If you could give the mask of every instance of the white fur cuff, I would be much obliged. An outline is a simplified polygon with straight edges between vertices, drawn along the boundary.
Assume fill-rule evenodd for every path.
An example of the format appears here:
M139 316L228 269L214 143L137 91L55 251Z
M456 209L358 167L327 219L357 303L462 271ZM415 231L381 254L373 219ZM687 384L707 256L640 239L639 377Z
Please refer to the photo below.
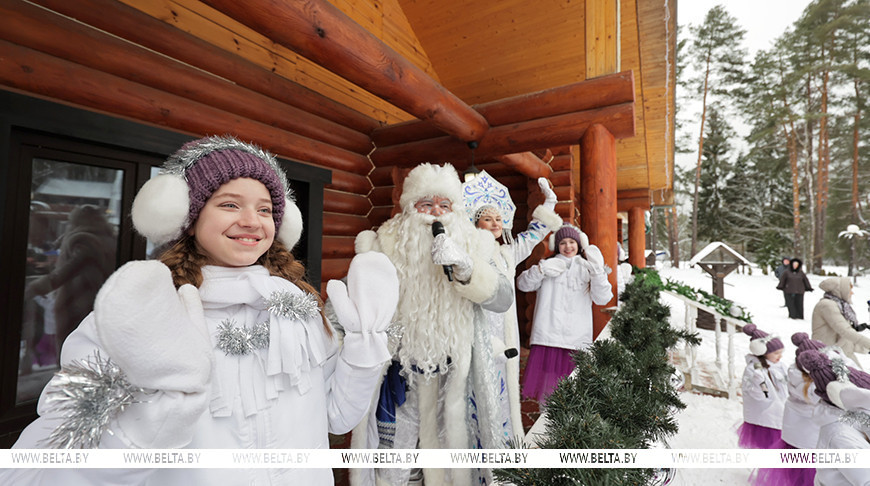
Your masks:
M357 254L365 253L371 251L381 251L378 241L378 234L371 230L364 230L357 235L354 243L356 255Z
M532 218L536 219L545 225L549 231L556 231L562 224L562 218L554 211L539 204L532 213Z

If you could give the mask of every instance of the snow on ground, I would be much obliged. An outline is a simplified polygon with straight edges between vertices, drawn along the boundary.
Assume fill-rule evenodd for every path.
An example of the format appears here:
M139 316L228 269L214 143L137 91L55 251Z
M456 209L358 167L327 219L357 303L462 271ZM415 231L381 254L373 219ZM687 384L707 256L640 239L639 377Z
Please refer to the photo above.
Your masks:
M784 361L789 364L794 361L795 348L790 339L793 333L802 331L811 335L811 317L814 306L824 295L817 285L827 277L808 275L811 284L816 291L805 293L804 320L789 320L781 291L776 289L777 281L772 274L765 275L757 268L752 270L752 274L732 273L725 278L725 297L748 309L759 329L778 335L785 345ZM742 422L742 403L740 397L732 400L683 391L681 398L688 407L678 414L679 432L667 442L672 449L715 449L738 448L736 430ZM726 484L747 484L751 469L680 469L671 485ZM663 279L670 279L712 293L711 277L699 268L674 268L660 265L658 269ZM870 298L870 277L858 277L852 301L859 322L870 322L867 302ZM748 352L749 337L741 333L734 338L735 372L737 380L741 377L745 364L744 357ZM715 345L714 330L698 330L703 341L698 350L698 360L714 362L715 357ZM662 300L671 307L671 325L683 327L685 307L679 299L662 293ZM825 267L826 271L845 276L847 271L841 267ZM870 369L870 355L862 355L858 357L865 369ZM724 344L728 340L723 338L722 351L723 366L727 366L727 351Z

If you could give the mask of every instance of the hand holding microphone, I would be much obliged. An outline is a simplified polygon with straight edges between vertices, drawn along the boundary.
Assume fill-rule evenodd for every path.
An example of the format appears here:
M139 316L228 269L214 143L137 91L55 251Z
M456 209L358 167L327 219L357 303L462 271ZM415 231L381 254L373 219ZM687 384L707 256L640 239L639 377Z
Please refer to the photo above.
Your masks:
M466 282L470 279L473 268L473 264L470 256L461 248L446 234L442 223L435 221L433 224L433 232L434 238L431 250L433 262L444 267L444 272L448 276L448 280L453 281L453 277L462 282Z

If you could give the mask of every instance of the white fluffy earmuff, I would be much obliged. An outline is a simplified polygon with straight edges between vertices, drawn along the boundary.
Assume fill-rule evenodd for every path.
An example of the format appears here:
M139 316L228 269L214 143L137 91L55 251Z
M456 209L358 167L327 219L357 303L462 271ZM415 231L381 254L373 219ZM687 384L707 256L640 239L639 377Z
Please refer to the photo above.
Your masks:
M283 243L288 250L292 250L300 239L303 231L303 222L302 215L298 207L293 200L289 198L285 198L285 207L281 225L276 238Z
M138 192L133 202L131 214L133 224L136 230L154 244L158 246L180 238L183 230L187 225L187 221L190 205L188 187L186 182L182 177L172 174L160 174L147 181Z
M767 354L767 343L776 337L771 334L757 339L751 340L749 344L749 348L751 353L756 356L762 356Z

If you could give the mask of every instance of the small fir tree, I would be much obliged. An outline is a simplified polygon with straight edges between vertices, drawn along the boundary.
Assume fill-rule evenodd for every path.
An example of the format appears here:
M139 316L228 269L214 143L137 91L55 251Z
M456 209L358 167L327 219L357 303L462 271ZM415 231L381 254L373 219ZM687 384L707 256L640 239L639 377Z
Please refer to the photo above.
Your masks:
M575 353L576 372L559 383L545 404L547 423L544 435L536 440L541 448L566 449L642 449L677 433L676 410L685 408L671 382L674 369L668 362L668 350L684 339L696 345L699 341L695 334L671 328L668 321L670 310L658 300L662 282L654 270L636 270L635 280L627 286L621 297L622 305L610 322L612 339L598 340L587 350ZM654 470L607 468L585 469L498 469L493 472L498 480L519 485L648 485L654 477Z

